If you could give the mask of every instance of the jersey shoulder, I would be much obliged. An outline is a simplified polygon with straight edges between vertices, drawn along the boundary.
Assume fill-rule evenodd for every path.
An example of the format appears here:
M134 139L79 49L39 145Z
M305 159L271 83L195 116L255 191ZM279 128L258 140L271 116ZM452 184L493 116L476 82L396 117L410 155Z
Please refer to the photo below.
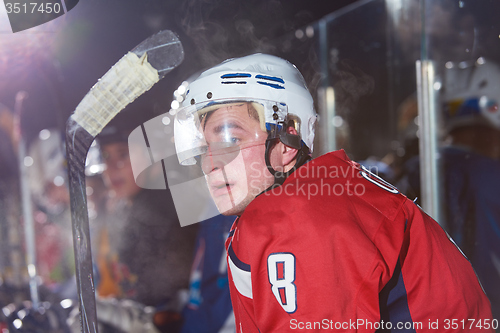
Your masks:
M359 164L349 159L343 150L328 153L312 160L296 170L283 185L274 189L268 193L263 193L273 204L279 202L300 207L302 203L310 207L326 205L347 209L351 206L358 207L370 207L387 218L394 219L403 204L407 199L398 189L377 175L377 170L369 170Z
M307 163L298 169L280 186L263 193L248 206L242 216L243 224L251 224L251 229L261 235L265 233L292 233L296 231L300 233L307 228L313 228L317 230L351 228L356 225L374 236L382 222L395 220L407 198L401 194L396 188L373 173L365 169L357 163L350 160L343 151L336 151L317 158Z

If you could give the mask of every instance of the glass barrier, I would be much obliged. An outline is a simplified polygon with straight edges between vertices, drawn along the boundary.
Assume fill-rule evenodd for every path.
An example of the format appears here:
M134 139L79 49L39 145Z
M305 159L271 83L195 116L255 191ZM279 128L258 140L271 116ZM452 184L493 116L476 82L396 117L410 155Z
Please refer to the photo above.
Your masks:
M304 74L316 99L320 119L315 142L315 155L342 148L351 158L368 166L385 179L397 186L400 191L418 203L447 230L472 263L492 303L495 319L500 317L500 199L496 192L500 185L500 111L498 105L500 86L500 2L492 0L481 1L465 0L368 0L358 2L326 16L321 20L279 40L276 44L281 55L295 63Z
M404 174L404 163L418 154L417 126L414 120L417 114L417 98L415 62L420 57L420 12L388 4L383 0L358 1L358 2L325 16L322 20L282 38L276 42L280 55L296 64L303 73L316 100L319 119L315 144L315 156L338 149L344 149L352 159L362 162L388 181L395 184L401 183L404 193L409 186ZM398 24L409 17L413 20L414 25L406 25L402 31ZM416 196L410 192L410 198Z
M436 145L421 145L421 156L436 156L433 162L438 175L431 201L440 208L439 215L447 230L472 263L492 304L494 318L500 318L500 198L496 192L500 185L500 111L498 105L500 90L500 23L497 18L500 11L499 1L471 1L427 0L422 2L421 62L423 74L420 89L429 99L419 98L421 118L427 117L431 122L422 125L422 131L426 131L426 139L435 137ZM424 168L422 166L422 194L426 190Z

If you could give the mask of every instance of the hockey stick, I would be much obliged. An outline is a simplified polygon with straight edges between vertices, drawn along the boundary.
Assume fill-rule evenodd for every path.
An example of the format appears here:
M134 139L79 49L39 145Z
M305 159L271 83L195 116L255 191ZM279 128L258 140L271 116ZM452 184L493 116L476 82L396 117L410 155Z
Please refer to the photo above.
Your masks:
M181 43L172 31L162 31L148 38L123 57L96 83L79 104L68 120L66 126L66 144L68 168L70 199L77 282L80 308L80 321L82 332L97 332L96 302L94 293L95 289L93 278L89 223L87 208L85 177L85 163L87 152L94 139L112 118L138 97L149 89L169 72L180 64L185 56Z

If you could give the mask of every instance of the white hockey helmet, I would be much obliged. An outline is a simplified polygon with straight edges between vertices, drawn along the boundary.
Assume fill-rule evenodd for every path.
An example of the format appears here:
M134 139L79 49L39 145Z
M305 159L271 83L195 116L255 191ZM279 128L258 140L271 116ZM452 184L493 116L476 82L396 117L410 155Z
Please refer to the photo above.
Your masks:
M262 129L274 134L284 143L298 149L305 145L312 153L313 147L315 122L317 117L314 108L313 99L299 70L290 62L275 56L264 54L253 54L246 57L230 59L204 72L187 87L186 97L176 115L174 127L176 149L180 163L186 165L193 164L195 156L204 153L203 141L203 133L199 133L199 115L215 109L221 104L229 104L237 102L250 102L258 112ZM290 125L292 120L297 133L296 137L283 131L276 131L276 128L283 128Z
M443 109L447 132L459 127L481 124L489 126L500 130L500 112L499 108L500 94L500 66L496 63L490 60L484 58L480 58L472 63L461 62L457 64L449 62L446 65L443 100Z

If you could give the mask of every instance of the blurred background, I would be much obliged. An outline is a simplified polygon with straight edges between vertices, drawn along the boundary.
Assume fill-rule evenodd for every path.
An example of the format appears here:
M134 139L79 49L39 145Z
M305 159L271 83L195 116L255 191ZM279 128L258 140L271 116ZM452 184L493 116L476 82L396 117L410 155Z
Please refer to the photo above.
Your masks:
M415 200L448 231L472 262L493 304L495 317L499 317L500 287L500 197L497 192L500 185L500 119L497 102L500 96L500 2L493 0L339 0L332 1L274 0L231 1L227 0L148 0L142 1L82 0L68 13L43 25L13 34L10 29L5 8L0 6L0 274L8 290L18 288L25 293L17 299L7 295L1 306L31 298L27 292L29 259L22 213L22 168L27 168L36 235L43 235L36 245L38 285L49 286L47 293L55 293L59 299L71 298L71 288L64 283L71 280L71 231L65 188L63 136L66 121L85 94L118 59L147 37L164 28L177 33L185 49L185 61L133 104L115 124L125 132L147 120L175 109L182 96L177 89L193 75L228 58L259 52L274 54L293 62L304 75L315 101L319 117L314 156L338 149L345 149L348 155L399 188L402 193ZM100 177L104 163L98 153L89 166L89 206L91 219L99 220L102 211L119 208L116 192ZM41 249L48 239L47 233L54 238L52 249ZM19 151L20 144L25 146L26 154Z

